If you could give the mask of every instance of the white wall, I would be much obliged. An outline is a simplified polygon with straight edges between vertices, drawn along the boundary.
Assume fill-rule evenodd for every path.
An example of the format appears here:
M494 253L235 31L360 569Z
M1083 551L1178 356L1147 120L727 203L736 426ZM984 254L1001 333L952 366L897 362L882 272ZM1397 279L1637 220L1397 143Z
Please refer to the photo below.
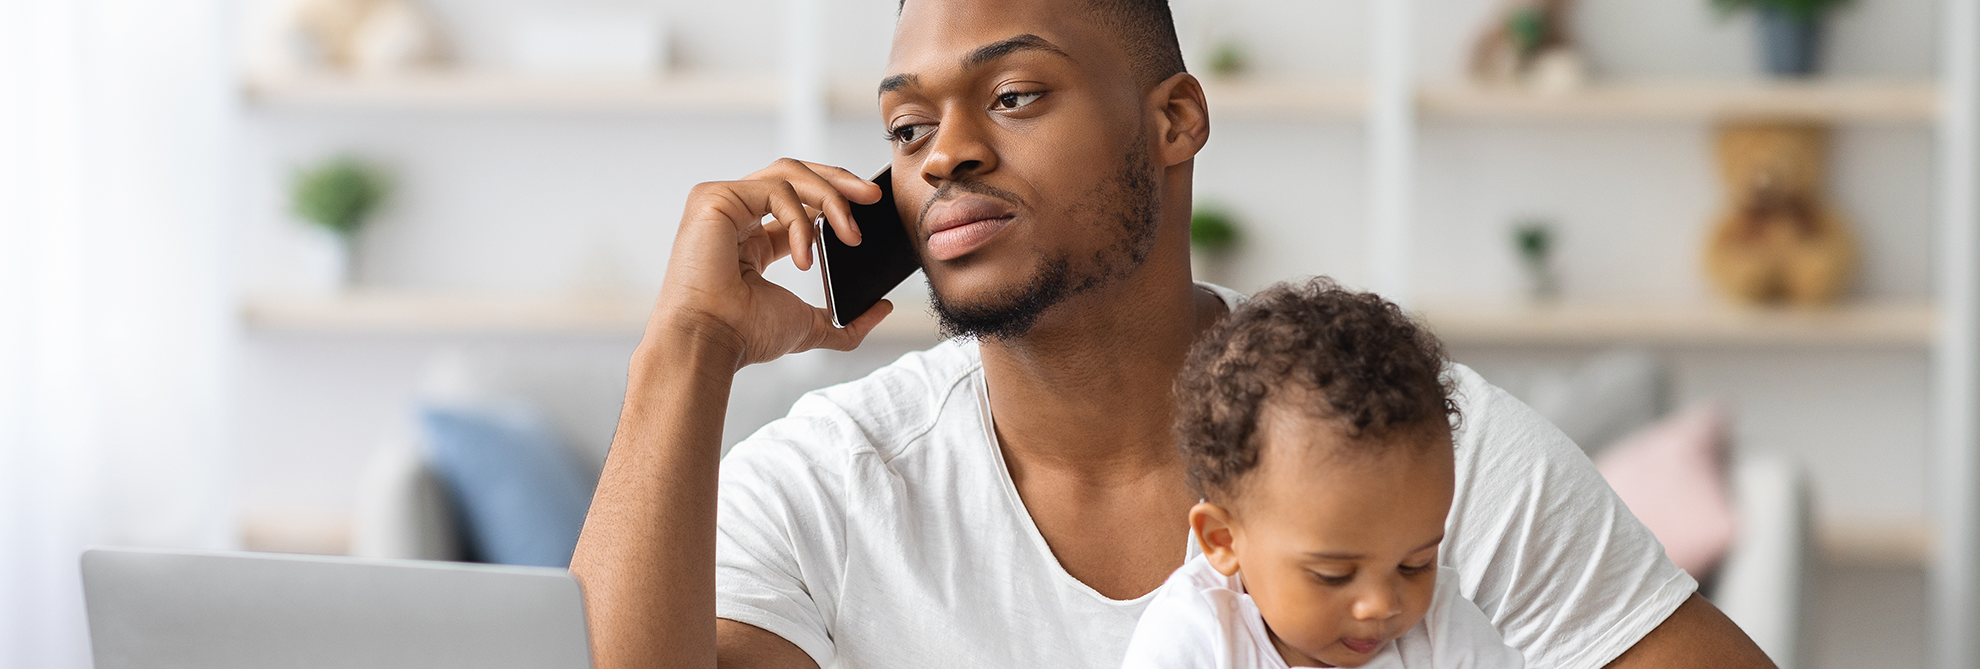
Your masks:
M685 191L695 181L741 177L776 157L775 118L571 113L330 112L253 109L243 129L246 196L238 213L247 292L293 286L302 240L282 207L284 184L296 165L348 150L383 161L400 175L402 198L363 238L362 280L384 287L518 292L655 291ZM1565 290L1572 299L1711 301L1696 264L1702 236L1720 196L1703 124L1568 124L1431 121L1422 127L1415 285L1424 299L1511 300L1518 286L1507 226L1517 216L1539 214L1560 222ZM1918 351L1686 351L1677 356L1682 396L1724 395L1740 402L1745 444L1801 454L1817 474L1822 507L1831 517L1906 522L1923 518L1925 358ZM264 335L251 335L245 357L240 433L249 454L247 503L255 508L336 516L365 450L403 423L415 369L438 343L421 338ZM1230 283L1249 290L1295 274L1329 273L1355 284L1365 280L1362 128L1359 123L1219 120L1198 165L1198 198L1228 203L1244 217L1252 241ZM1833 181L1836 198L1857 221L1866 256L1862 296L1921 297L1928 293L1932 178L1930 136L1922 127L1864 126L1839 131ZM1583 43L1601 75L1622 78L1752 78L1756 69L1750 20L1718 21L1702 0L1587 0L1577 18ZM1219 34L1247 40L1261 72L1350 80L1365 68L1366 0L1176 0L1191 58ZM708 71L770 73L777 64L777 0L715 2L649 1L620 4L658 8L670 21L677 63ZM1933 73L1935 10L1930 0L1874 0L1846 10L1832 32L1830 68L1841 75L1925 78ZM827 0L829 71L840 77L878 78L892 26L894 0ZM1419 0L1419 63L1425 79L1451 81L1493 0ZM540 0L429 0L469 65L503 66L504 18ZM877 115L834 119L822 159L865 173L887 160ZM1458 351L1485 369L1547 364L1575 351ZM758 378L773 415L811 375L771 371Z

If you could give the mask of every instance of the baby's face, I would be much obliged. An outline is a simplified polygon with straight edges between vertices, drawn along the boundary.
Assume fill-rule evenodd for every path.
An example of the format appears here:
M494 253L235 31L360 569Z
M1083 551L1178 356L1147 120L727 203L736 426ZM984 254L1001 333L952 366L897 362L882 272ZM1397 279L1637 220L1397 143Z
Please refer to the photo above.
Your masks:
M1453 460L1448 431L1393 437L1413 443L1370 445L1350 445L1337 426L1293 411L1266 410L1261 427L1262 447L1259 464L1242 483L1231 512L1231 552L1245 588L1259 607L1279 651L1292 666L1358 667L1423 619L1434 593L1439 548L1453 493Z

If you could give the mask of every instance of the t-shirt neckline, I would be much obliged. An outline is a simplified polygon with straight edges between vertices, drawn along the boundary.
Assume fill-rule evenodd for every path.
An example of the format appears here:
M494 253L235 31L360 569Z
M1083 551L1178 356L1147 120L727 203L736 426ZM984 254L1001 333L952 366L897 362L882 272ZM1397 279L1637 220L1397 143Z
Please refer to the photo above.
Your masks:
M974 386L983 438L981 443L990 450L988 454L996 466L999 482L1030 543L1052 565L1054 576L1100 602L1123 608L1144 606L1160 590L1160 586L1136 598L1123 600L1108 597L1070 574L1053 553L1015 487L1015 482L1002 453L1000 441L996 435L994 418L991 408L987 383L987 376L979 360L974 375ZM1245 298L1242 294L1224 287L1203 282L1195 282L1196 286L1204 287L1223 299L1228 307L1234 307ZM1187 563L1201 552L1192 532L1186 534L1183 561Z

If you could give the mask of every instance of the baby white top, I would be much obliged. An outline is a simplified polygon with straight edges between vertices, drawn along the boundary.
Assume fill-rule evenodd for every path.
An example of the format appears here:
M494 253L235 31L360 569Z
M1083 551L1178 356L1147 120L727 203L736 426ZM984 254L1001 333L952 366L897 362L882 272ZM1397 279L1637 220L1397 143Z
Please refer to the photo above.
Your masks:
M1123 669L1288 669L1288 664L1275 648L1258 608L1237 577L1220 574L1199 554L1171 575L1148 605L1128 645ZM1483 612L1459 592L1457 571L1440 567L1432 601L1424 620L1381 649L1362 669L1524 669L1523 657L1508 646Z

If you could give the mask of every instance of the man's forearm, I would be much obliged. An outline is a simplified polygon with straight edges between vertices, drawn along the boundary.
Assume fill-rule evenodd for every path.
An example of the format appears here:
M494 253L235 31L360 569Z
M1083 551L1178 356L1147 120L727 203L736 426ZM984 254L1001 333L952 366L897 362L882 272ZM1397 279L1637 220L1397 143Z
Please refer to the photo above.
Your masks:
M659 666L714 669L716 637L714 577L717 474L724 417L740 351L722 337L689 328L673 327L647 337L633 357L620 422L572 563L572 571L583 585L595 661L601 669Z

